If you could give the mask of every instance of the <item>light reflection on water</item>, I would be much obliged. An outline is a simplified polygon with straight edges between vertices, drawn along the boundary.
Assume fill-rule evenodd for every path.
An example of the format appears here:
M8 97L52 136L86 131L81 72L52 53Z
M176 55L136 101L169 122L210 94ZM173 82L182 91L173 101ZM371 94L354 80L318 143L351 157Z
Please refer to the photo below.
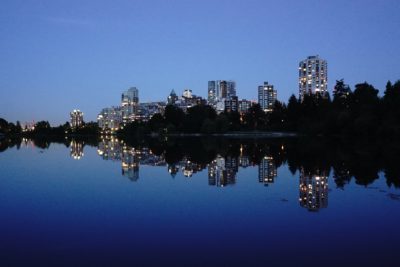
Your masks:
M400 221L400 209L398 153L375 148L330 146L324 143L316 145L290 140L249 141L231 140L179 140L167 143L149 142L131 144L117 139L104 139L99 142L68 140L58 143L24 140L19 144L8 144L0 155L1 176L0 183L0 202L1 266L24 266L36 263L44 265L73 266L251 266L307 264L312 266L323 260L325 265L351 264L397 266L396 250L400 235L396 230ZM313 262L306 256L311 253ZM19 257L22 250L25 257Z

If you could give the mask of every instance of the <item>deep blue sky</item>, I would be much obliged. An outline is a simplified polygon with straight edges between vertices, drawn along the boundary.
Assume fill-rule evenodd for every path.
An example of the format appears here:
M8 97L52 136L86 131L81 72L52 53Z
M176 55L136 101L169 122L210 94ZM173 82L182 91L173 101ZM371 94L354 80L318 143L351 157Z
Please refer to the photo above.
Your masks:
M85 120L95 120L97 113L104 107L119 104L121 92L132 86L139 87L140 101L165 100L172 87L180 94L186 88L191 88L196 95L206 96L208 79L234 79L237 83L237 93L241 98L256 99L257 86L265 81L273 83L278 91L278 99L285 102L292 93L297 94L298 62L309 55L318 54L328 61L329 90L331 91L336 79L344 78L352 87L359 82L368 81L382 92L387 81L400 79L400 0L320 1L212 0L192 1L154 0L132 1L36 1L2 0L0 11L0 83L1 98L0 116L10 121L49 120L53 125L67 121L70 110L79 107L85 114Z

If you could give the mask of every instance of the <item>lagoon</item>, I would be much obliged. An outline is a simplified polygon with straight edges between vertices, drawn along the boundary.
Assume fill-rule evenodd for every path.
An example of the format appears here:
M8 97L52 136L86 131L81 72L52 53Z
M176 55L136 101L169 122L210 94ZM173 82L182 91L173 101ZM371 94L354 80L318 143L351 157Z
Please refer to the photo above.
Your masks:
M0 155L0 266L294 266L336 266L340 264L371 266L398 266L397 252L400 239L400 169L397 165L399 156L395 146L355 144L339 145L330 141L271 139L248 140L220 138L178 138L173 140L127 141L115 139L104 139L90 143L71 140L60 143L26 140L17 145L3 143Z

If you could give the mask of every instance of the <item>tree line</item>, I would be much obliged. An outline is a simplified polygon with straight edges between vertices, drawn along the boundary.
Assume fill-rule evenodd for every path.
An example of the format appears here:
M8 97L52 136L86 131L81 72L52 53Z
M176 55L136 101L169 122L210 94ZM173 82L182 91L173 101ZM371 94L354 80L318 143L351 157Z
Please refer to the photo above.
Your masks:
M382 97L378 96L379 91L370 84L366 82L355 85L354 91L341 80L336 81L332 98L328 95L312 94L304 96L301 100L292 95L286 104L279 101L274 102L273 112L264 112L258 104L254 104L243 115L236 111L217 113L210 105L197 105L190 108L185 112L175 105L167 105L164 114L156 114L147 122L132 122L119 132L124 135L131 135L155 133L201 133L208 134L241 131L287 131L310 135L339 136L357 136L361 137L376 136L394 137L400 135L400 80L393 84L389 81Z
M210 105L202 104L188 108L186 112L174 105L167 105L163 114L159 113L152 116L149 121L136 121L129 123L119 130L118 135L135 137L153 134L195 133L210 134L245 131L272 131L295 132L306 135L373 137L378 136L388 138L400 135L400 80L393 84L388 81L383 96L379 96L379 91L372 85L366 82L355 85L354 91L340 79L335 85L332 100L329 94L324 95L316 94L305 95L301 100L292 95L286 104L276 100L272 112L264 112L258 104L254 104L243 114L236 111L226 111L219 114ZM33 136L56 135L60 136L71 135L94 135L98 136L100 132L96 122L84 123L82 127L76 128L70 127L69 122L52 128L47 120L36 123L34 131L24 132L19 122L15 124L0 118L0 135L16 136L21 134Z
M89 136L98 136L100 131L96 122L85 122L79 127L71 127L70 122L54 127L52 127L48 121L39 121L35 123L33 128L30 129L26 126L22 127L18 120L15 125L13 122L9 122L2 118L0 118L0 135L14 138L15 137L23 136L32 138L33 137L53 137L76 136L84 135Z

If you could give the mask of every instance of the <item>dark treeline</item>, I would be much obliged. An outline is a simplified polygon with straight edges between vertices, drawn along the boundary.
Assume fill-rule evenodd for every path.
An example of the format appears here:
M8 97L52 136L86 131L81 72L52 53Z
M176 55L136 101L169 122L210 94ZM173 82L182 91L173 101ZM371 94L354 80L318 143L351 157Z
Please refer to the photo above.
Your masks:
M95 122L83 122L82 126L78 128L74 128L70 126L69 121L64 124L52 128L48 121L40 121L34 124L34 129L23 128L18 120L16 124L9 122L4 119L0 118L0 135L10 138L28 137L29 138L43 138L50 139L55 141L58 139L64 138L66 136L98 136L100 132L98 128L98 124Z
M186 113L174 105L167 105L164 114L156 114L147 122L133 122L119 132L125 136L134 136L153 133L165 134L174 133L222 133L238 131L277 131L296 132L309 135L342 136L354 136L363 137L376 136L388 138L400 135L400 80L393 84L388 82L382 98L378 94L378 90L368 83L356 84L354 92L341 80L336 82L332 100L329 95L305 95L301 101L292 95L287 104L276 101L272 112L264 112L258 104L253 105L246 113L242 114L235 112L224 112L218 115L210 105L198 105L188 109Z

